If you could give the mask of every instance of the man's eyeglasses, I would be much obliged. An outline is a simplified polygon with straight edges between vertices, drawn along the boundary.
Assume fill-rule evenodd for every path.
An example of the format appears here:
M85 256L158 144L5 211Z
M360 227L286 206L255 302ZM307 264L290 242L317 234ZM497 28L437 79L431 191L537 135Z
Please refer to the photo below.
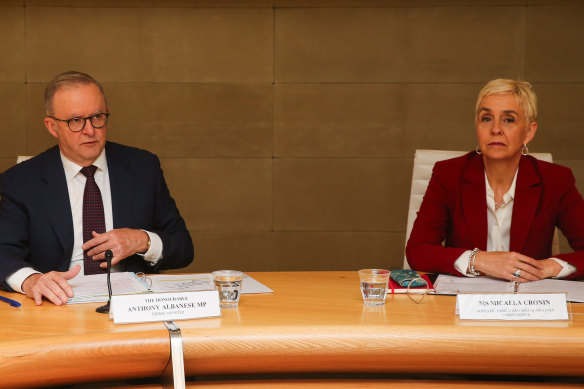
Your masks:
M105 127L108 121L109 113L99 113L86 117L76 117L66 120L55 118L57 117L49 116L49 117L55 120L67 123L69 129L73 132L79 132L83 130L86 124L86 121L89 120L94 128L98 129Z

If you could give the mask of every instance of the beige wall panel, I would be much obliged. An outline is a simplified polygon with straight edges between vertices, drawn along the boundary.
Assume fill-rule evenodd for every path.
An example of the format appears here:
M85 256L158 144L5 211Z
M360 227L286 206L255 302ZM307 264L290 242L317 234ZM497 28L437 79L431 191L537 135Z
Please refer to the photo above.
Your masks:
M409 7L432 6L504 6L515 5L519 6L532 5L540 5L545 4L552 5L581 4L582 0L486 0L386 0L274 0L276 7L373 7Z
M475 105L478 93L484 84L414 84L404 86L403 98L405 102L402 113L405 118L406 141L402 146L402 156L413 158L416 149L469 150L475 149L477 142L474 118Z
M474 125L474 108L477 94L483 84L406 84L392 85L382 84L374 85L354 84L350 85L306 84L302 85L280 85L275 88L274 113L274 152L276 156L289 157L379 157L412 158L416 149L473 150L476 144Z
M177 84L106 84L104 86L112 114L108 127L110 140L147 149L163 157L223 157L228 156L248 157L271 156L272 151L272 88L268 86ZM27 152L36 154L55 144L54 138L46 131L42 122L44 115L43 95L45 83L27 84Z
M560 253L567 253L575 251L570 247L570 246L567 240L563 234L559 233Z
M45 84L35 83L28 83L26 86L26 149L25 153L28 155L35 155L56 144L56 139L50 135L43 123L43 119L45 115L44 100L44 94Z
M584 159L584 150L582 144L584 140L583 134L584 112L582 101L584 101L584 84L535 84L534 88L538 96L538 130L535 138L530 144L530 152L551 152L555 159L567 159L580 160Z
M412 165L411 160L365 159L274 159L274 231L399 231L405 229Z
M279 271L304 270L357 270L361 268L379 268L394 269L402 267L404 247L404 233L383 233L379 232L363 233L355 232L337 233L315 232L275 232L274 237L274 255Z
M164 159L162 164L168 185L179 207L181 213L190 231L205 230L271 230L272 214L272 159L224 159Z
M275 77L277 82L363 82L386 81L403 78L403 59L395 53L404 53L405 47L402 37L406 13L405 9L276 9L275 34Z
M259 85L191 84L105 84L111 113L109 139L147 149L157 153L161 157L272 157L272 87Z
M196 231L191 233L195 248L195 258L192 264L179 271L174 270L168 272L209 272L221 269L235 269L245 271L272 271L277 270L272 258L272 232L212 232Z
M406 44L406 61L405 77L408 81L447 82L484 82L494 78L505 77L515 77L522 73L525 35L525 12L523 8L503 7L469 7L445 8L438 7L434 8L410 8L404 40Z
M582 49L584 38L584 6L573 6L571 7L528 7L528 20L526 52L526 78L531 82L584 82L584 53Z
M276 9L276 42L275 73L277 82L436 82L476 82L502 76L514 76L521 74L524 44L525 12L522 8L504 7L438 7L434 8L296 9Z
M274 110L274 152L275 156L354 157L386 157L400 155L404 142L403 94L399 85L388 85L306 84L304 85L279 85L275 87Z
M103 82L272 82L272 41L273 11L269 9L222 9L88 8L41 8L31 7L26 9L29 29L27 37L27 73L29 81L46 82L59 72L72 69L88 72ZM67 20L67 23L55 23L54 20Z
M234 7L242 8L247 7L273 7L273 0L26 0L27 6L52 6L75 7L135 7L142 8L149 7L172 8L178 7L185 8L193 8L204 7L211 8Z
M24 84L10 83L0 83L0 132L1 136L0 147L0 158L12 158L15 160L17 155L24 154L26 151L25 145L26 141L25 120L25 111L26 107L25 98L25 88Z
M0 62L0 83L5 82L25 82L25 50L24 7L0 7L0 53L2 53L2 59Z
M565 160L557 158L554 161L554 162L561 165L569 167L572 171L575 177L576 181L576 186L580 193L584 196L584 159L576 160Z

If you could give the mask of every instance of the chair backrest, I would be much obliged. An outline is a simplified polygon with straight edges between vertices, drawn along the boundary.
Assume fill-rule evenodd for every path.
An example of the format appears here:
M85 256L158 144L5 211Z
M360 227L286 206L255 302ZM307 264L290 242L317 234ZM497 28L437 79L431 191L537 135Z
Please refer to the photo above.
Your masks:
M17 156L17 160L16 163L18 164L29 159L33 157L34 156Z
M465 154L469 151L426 150L416 150L414 160L409 207L406 232L406 244L409 239L412 228L427 188L435 162L457 157ZM531 155L538 159L549 162L553 162L551 153L531 153ZM556 228L552 245L552 253L555 254L559 253L559 243L558 232ZM404 269L410 268L405 255L403 265Z

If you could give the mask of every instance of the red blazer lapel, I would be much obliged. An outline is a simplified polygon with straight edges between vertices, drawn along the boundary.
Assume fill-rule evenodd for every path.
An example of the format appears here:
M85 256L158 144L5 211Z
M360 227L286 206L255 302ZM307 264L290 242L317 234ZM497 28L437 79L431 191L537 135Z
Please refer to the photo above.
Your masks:
M530 228L532 222L540 201L541 191L541 181L538 173L533 164L528 157L521 157L517 178L515 195L513 203L513 209L510 236L510 251L521 252L525 244Z
M463 208L467 226L470 233L473 245L481 250L486 250L487 242L487 212L485 178L484 167L482 157L477 155L469 160L462 174L461 181L461 195Z

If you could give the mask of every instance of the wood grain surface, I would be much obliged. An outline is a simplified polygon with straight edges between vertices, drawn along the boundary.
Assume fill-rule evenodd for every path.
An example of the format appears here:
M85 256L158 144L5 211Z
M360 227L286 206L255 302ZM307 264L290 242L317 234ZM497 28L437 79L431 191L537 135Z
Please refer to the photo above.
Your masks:
M362 305L357 272L256 272L249 275L276 291L272 294L242 295L238 309L223 310L220 318L177 321L183 335L186 376L204 378L190 385L205 386L204 376L225 375L225 381L208 381L211 386L230 387L229 375L238 374L355 373L446 374L534 375L584 377L584 304L569 304L574 318L568 322L535 322L513 323L460 321L455 316L455 298L451 296L426 296L418 305L405 295L389 295L385 306L370 308ZM23 303L21 309L0 303L0 388L15 388L159 376L170 358L168 332L162 323L115 325L106 316L95 312L96 304L83 304L58 307L47 303L39 307L21 294L0 293ZM361 381L362 387L378 387L376 381ZM279 381L280 387L294 387L294 381ZM258 381L258 387L269 387L269 383Z
M280 273L249 273L252 277L272 288L276 293L263 295L243 295L238 310L223 311L223 317L213 323L192 321L180 323L184 341L186 375L211 374L346 372L481 374L550 375L584 376L584 310L581 304L570 304L575 314L572 322L530 322L516 323L464 322L455 318L455 298L451 296L426 296L418 305L405 295L389 295L385 306L369 308L362 305L357 272L286 272Z
M167 328L161 323L126 325L114 325L107 315L96 313L95 308L103 304L86 304L55 306L47 302L40 306L35 306L33 301L22 295L1 292L0 294L21 302L21 308L15 308L4 303L0 303L0 388L17 388L98 381L99 380L159 376L169 361L169 338Z

